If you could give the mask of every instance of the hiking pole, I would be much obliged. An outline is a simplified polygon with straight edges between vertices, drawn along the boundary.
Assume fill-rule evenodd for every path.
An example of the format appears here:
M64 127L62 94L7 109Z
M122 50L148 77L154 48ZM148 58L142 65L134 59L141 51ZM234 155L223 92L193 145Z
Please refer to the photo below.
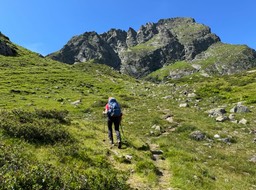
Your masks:
M120 126L122 135L123 141L126 141L127 143L127 141L124 134L123 127L120 123Z
M106 133L105 135L106 131L106 126L105 115L103 115L103 121L104 133L104 137L103 142L107 141L106 140Z

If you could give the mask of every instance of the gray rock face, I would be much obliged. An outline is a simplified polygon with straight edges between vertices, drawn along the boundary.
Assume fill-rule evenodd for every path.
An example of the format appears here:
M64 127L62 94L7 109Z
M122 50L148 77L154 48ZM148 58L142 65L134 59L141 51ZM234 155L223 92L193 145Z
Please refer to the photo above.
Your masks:
M72 64L76 62L83 62L94 59L101 63L108 65L122 72L123 73L131 75L137 78L143 77L150 73L159 69L164 66L172 64L178 61L185 61L189 62L194 60L205 59L209 56L204 54L204 52L214 45L220 42L220 38L211 32L210 28L202 24L196 23L194 19L190 18L172 18L168 19L162 19L155 23L148 23L140 27L137 33L134 29L130 28L126 31L117 29L112 29L102 34L98 34L95 32L87 32L81 35L73 37L60 51L47 55L54 59L65 63ZM216 68L209 68L215 70L222 69L219 73L223 71L227 73L232 73L235 68L239 67L240 62L234 62L233 66L229 66L226 68L219 63L215 63ZM183 76L189 75L199 71L201 67L200 65L199 69L182 70L179 72L170 73L170 78L179 78ZM251 52L247 52L248 55L250 60L256 60L256 54L251 54ZM243 68L250 68L254 65L243 64ZM209 71L205 70L206 73L212 73Z
M196 55L204 51L211 45L215 43L220 41L220 38L216 35L212 33L211 32L210 28L204 25L196 23L194 19L192 18L171 18L169 19L161 19L158 23L159 26L165 28L169 30L176 36L179 41L184 47L185 54L185 58L188 60L192 60Z
M136 40L137 33L133 28L129 28L128 32L127 33L126 43L128 47L130 47L134 46L138 44L137 39Z
M208 113L210 117L214 117L223 116L223 114L227 113L226 112L225 108L216 108L212 109L205 112Z
M82 35L73 37L60 51L51 55L52 58L69 64L73 64L76 62L85 62L94 59L98 60L98 62L106 64L113 67L114 68L119 69L120 65L120 60L117 53L115 51L114 47L118 46L119 42L118 39L117 34L113 34L113 37L109 34L105 34L104 36L106 40L105 40L99 35L95 32L87 32ZM115 43L107 43L107 40L114 42Z
M144 26L141 26L137 33L137 40L138 44L144 43L145 42L149 40L155 36L158 32L157 25L154 23L148 23Z
M5 36L0 32L0 55L8 56L12 56L16 55L16 51L14 47L11 47L11 44L10 46L11 42L10 43L9 38Z

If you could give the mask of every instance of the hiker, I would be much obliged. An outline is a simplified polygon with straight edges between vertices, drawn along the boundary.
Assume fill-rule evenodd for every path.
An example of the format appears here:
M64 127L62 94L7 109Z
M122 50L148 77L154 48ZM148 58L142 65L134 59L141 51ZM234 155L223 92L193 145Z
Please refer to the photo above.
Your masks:
M119 129L120 124L121 122L122 114L120 106L116 100L115 98L111 97L108 98L108 103L106 104L105 109L103 112L103 114L106 114L108 119L107 121L108 127L108 136L111 144L113 147L114 143L112 129L112 125L114 122L114 127L116 134L118 146L119 150L121 147L121 135Z

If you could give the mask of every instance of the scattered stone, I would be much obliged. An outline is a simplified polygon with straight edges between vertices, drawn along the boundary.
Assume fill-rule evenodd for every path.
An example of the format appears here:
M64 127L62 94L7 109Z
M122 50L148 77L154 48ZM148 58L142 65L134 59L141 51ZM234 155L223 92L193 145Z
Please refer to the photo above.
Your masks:
M163 97L163 99L172 99L174 97L170 95L167 96Z
M220 115L222 116L218 116L216 119L217 122L223 122L228 119L226 116Z
M150 131L150 134L153 135L153 134L156 135L161 135L162 133L162 131L161 126L157 125L154 125L150 128L154 129Z
M252 134L256 134L256 129L251 129L249 133Z
M231 122L237 124L238 122L239 121L235 119L235 114L230 114L228 118Z
M132 155L125 155L125 159L131 161L133 157Z
M231 122L237 124L238 122L238 120L231 120Z
M169 117L165 119L170 123L173 123L174 122L173 117Z
M191 133L190 132L190 137L195 140L199 141L204 139L205 138L205 134L200 131L195 131Z
M248 161L255 163L256 163L256 155L255 155Z
M157 131L161 131L161 127L158 125L153 125L151 128Z
M243 105L240 103L237 104L237 105L230 110L230 112L235 113L245 113L250 112L249 108L248 107Z
M78 101L71 102L71 104L76 106L80 104L81 104L81 100L76 100Z
M168 113L166 114L161 118L166 119L167 119L173 116L171 115L173 114Z
M243 120L242 118L239 122L239 124L245 124L243 125L247 124L247 120L243 118Z
M161 150L151 150L151 153L155 155L162 155L163 153L163 151Z
M230 118L228 119L232 121L235 120L235 114L230 114L228 118Z
M231 138L227 137L220 140L222 140L222 141L228 144L231 144Z
M216 108L212 109L205 112L209 114L209 117L216 117L221 116L226 113L226 112L225 108Z
M155 130L157 131L161 131L161 127L160 126L156 126Z
M220 135L216 134L215 133L214 138L220 138Z
M184 104L181 104L178 106L182 108L189 107L189 104L187 103L182 103Z
M160 147L157 145L152 145L151 148L153 149L150 150L152 154L152 160L156 161L164 158L161 156L163 155L163 151L159 149L156 149Z
M194 93L190 93L186 96L188 96L188 98L192 98L196 97L196 94Z
M161 160L162 158L162 156L158 154L153 154L151 158L153 159L151 160L158 161L156 160Z

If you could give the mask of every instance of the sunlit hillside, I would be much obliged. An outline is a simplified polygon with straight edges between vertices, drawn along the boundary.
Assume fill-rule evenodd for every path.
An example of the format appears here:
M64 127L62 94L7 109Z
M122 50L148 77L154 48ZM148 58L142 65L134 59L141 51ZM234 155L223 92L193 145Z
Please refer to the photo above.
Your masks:
M17 56L13 57L0 56L0 104L1 108L0 117L0 189L120 189L182 189L186 190L211 189L256 189L256 174L255 167L256 157L255 146L256 130L255 125L256 99L255 95L256 83L256 72L252 71L228 76L207 78L200 76L196 76L157 83L135 79L119 73L111 68L93 61L76 64L71 66L45 58L18 46ZM110 147L107 137L106 118L101 114L109 96L115 97L121 104L123 112L121 131L123 142L122 148ZM218 114L218 108L223 108L227 113L220 114L224 119L220 121L208 110L215 109ZM242 105L251 112L229 112L237 105Z

